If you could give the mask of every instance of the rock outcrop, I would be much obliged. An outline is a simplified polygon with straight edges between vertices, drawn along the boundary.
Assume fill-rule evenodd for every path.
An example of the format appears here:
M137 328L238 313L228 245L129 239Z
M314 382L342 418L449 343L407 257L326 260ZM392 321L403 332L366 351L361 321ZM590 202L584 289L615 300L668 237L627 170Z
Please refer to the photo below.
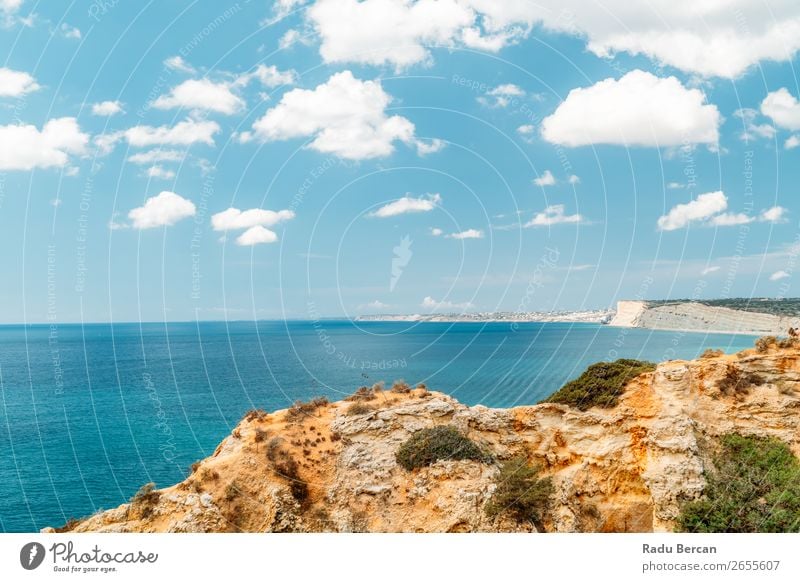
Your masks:
M394 456L402 443L417 430L444 424L453 425L500 460L521 454L543 467L543 474L551 477L556 490L543 528L547 531L671 531L682 504L701 495L705 485L704 473L719 436L730 432L779 438L800 454L800 350L771 347L765 354L750 350L734 355L715 355L693 361L668 361L631 381L616 407L609 409L592 408L585 412L557 403L504 409L465 406L447 395L416 388L404 394L385 390L353 409L354 402L320 403L307 409L249 413L208 459L197 464L185 482L140 496L137 500L70 525L70 531L140 532L307 531L433 532L534 531L534 526L504 517L488 518L484 508L493 491L498 464L445 460L410 472L398 465ZM759 382L729 395L720 384L731 371L759 376Z

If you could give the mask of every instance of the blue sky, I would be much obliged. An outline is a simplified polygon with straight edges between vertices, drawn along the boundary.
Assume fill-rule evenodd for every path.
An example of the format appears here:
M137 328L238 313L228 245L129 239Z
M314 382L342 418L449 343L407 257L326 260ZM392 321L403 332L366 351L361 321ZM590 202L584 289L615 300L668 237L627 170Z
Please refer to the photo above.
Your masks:
M343 316L376 313L606 308L619 299L682 297L791 296L797 250L800 107L795 65L800 41L800 7L791 1L625 2L438 0L336 0L218 3L180 1L51 3L2 0L0 95L0 240L3 251L0 322L138 321Z

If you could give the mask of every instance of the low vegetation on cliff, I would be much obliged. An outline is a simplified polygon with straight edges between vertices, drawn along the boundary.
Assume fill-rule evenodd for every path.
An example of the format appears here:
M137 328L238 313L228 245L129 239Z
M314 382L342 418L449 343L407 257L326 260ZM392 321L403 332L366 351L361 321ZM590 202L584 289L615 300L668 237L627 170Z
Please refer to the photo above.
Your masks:
M544 531L543 521L550 504L554 489L551 477L539 478L540 467L530 465L524 456L516 456L502 464L499 472L494 480L496 488L485 508L487 513L491 518L505 513L520 522L530 522L534 524L538 531Z
M713 458L713 469L706 474L707 485L702 499L685 504L677 521L676 531L710 533L719 532L742 533L753 533L800 532L800 462L785 443L775 439L731 434L722 437L720 450Z
M417 431L400 447L396 455L397 462L408 471L430 465L439 460L472 460L484 462L491 460L491 456L454 427L450 426L439 426Z
M655 370L655 363L631 359L619 359L613 362L602 362L590 365L584 373L576 379L569 382L542 402L558 403L569 405L585 411L594 406L605 408L611 408L615 406L619 398L623 393L626 384L638 375Z

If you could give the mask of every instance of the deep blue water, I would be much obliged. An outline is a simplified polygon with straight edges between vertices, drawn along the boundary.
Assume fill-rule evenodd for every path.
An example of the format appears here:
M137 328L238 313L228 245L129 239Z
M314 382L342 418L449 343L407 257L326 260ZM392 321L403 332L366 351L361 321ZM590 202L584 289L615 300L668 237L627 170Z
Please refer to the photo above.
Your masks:
M33 531L125 502L144 482L155 481L160 487L183 479L191 462L209 455L250 407L270 410L287 407L292 401L322 394L336 400L363 384L401 378L411 383L425 382L430 388L452 394L465 403L504 406L536 403L596 361L625 357L654 360L695 357L708 346L733 351L751 346L753 337L621 329L588 324L472 324L322 321L318 322L206 322L198 323L32 326L0 326L0 531Z

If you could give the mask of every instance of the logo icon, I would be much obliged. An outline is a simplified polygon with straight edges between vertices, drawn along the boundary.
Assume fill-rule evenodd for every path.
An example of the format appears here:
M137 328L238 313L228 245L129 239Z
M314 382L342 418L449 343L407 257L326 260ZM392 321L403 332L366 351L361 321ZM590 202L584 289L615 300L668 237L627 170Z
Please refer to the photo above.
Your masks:
M29 542L23 546L20 552L20 562L23 568L27 570L33 570L39 567L44 560L46 552L44 546L37 542Z

